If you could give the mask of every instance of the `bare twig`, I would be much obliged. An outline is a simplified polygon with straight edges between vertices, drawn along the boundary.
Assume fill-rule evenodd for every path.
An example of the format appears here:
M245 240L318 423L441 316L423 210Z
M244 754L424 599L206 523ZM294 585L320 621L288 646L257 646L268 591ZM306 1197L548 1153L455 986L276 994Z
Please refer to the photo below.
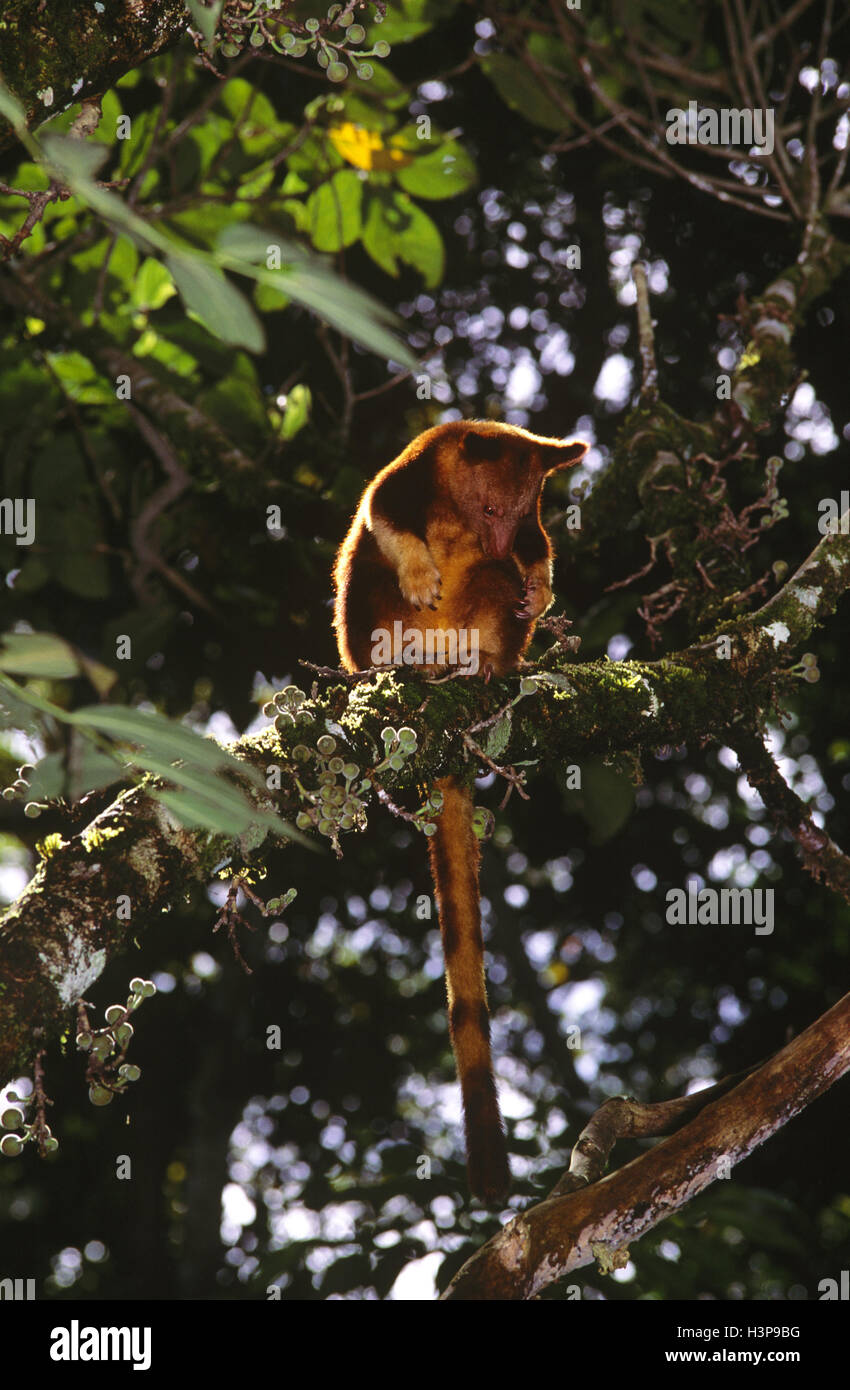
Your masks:
M636 306L637 312L639 344L642 367L641 403L645 405L654 405L658 398L658 374L654 346L654 336L650 306L646 268L642 262L636 262L633 267L633 277L637 298Z
M803 864L816 881L822 880L835 892L850 902L850 857L836 845L825 831L815 825L810 808L785 781L759 734L752 729L735 726L729 730L727 740L738 756L741 769L752 787L759 793L775 826L791 835L799 847Z

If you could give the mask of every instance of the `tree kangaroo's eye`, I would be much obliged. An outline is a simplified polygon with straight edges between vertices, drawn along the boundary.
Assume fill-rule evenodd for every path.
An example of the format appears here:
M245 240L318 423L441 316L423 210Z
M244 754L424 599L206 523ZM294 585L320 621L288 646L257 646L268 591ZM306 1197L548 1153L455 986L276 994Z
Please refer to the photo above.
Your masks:
M486 505L484 507L484 515L489 517L495 515L495 510L492 506Z

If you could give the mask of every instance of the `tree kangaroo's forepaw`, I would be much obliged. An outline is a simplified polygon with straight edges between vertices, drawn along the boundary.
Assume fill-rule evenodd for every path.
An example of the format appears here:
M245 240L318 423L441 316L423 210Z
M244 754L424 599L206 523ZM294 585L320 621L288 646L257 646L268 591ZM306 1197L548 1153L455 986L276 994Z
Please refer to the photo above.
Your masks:
M521 600L515 611L516 616L522 619L533 620L542 615L553 602L553 593L551 587L544 580L528 577L525 581Z
M398 570L399 587L405 600L417 609L428 607L436 610L441 596L441 578L439 570L430 559L421 559L406 564Z

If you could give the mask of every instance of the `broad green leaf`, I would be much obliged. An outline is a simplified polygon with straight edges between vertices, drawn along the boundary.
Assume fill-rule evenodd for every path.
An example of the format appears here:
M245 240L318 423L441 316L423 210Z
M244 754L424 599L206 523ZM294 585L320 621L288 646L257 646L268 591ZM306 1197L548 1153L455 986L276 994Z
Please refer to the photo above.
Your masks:
M45 191L49 185L50 180L46 171L40 164L25 160L18 167L15 174L15 187L28 191ZM20 198L10 198L10 203L16 207L20 207Z
M444 271L445 253L442 238L436 225L425 212L403 193L396 193L391 208L386 209L385 216L394 237L393 248L400 259L421 273L427 287L432 288L440 283Z
M279 311L286 308L290 302L288 296L281 291L264 284L256 284L254 288L253 299L256 308L263 314Z
M200 0L185 0L186 5L191 14L193 23L198 29L206 42L207 47L210 47L216 31L224 0L213 0L209 7L200 3Z
M362 236L362 243L366 251L377 264L390 275L394 277L398 276L398 263L395 252L395 236L385 214L385 200L378 197L370 197L368 205L368 211L364 224Z
M335 252L354 243L360 236L362 224L361 213L363 183L354 169L344 169L339 171L314 191L307 200L308 224L311 239L316 249L326 252Z
M94 729L103 734L135 745L138 751L130 755L130 760L153 774L167 779L231 812L230 830L234 829L234 820L242 817L240 829L249 823L259 823L306 844L305 837L276 815L258 810L241 791L216 775L221 769L230 768L260 787L265 785L260 772L250 764L237 758L213 740L202 736L155 713L118 706L100 705L76 711L66 717L73 725ZM184 766L173 766L180 759Z
M111 785L127 775L122 761L116 754L111 756L94 746L89 739L73 733L72 756L67 758L64 753L50 753L39 761L28 778L29 788L27 800L46 801L64 795L75 801L87 793Z
M126 755L127 760L132 764L162 779L213 801L223 810L227 810L239 823L239 829L243 828L255 817L251 806L237 788L222 780L215 771L202 768L198 769L185 763L174 763L153 754L145 745Z
M54 576L62 586L77 597L91 599L106 599L112 591L108 564L104 556L94 552L94 536L96 524L89 514L77 509L74 515L68 518L69 527L80 526L83 534L75 533L84 544L55 553L51 556L51 566ZM92 538L92 545L85 545L86 534Z
M84 145L79 141L57 136L46 136L43 143L50 168L79 197L110 224L123 230L143 246L153 245L167 251L172 243L164 234L148 224L111 191L98 186L89 175L90 157L81 156L80 149L87 149L101 161L105 152L102 147Z
M480 66L509 108L517 112L535 125L561 132L569 126L569 119L542 89L534 75L520 60L506 53L494 53L480 58Z
M50 352L45 354L55 375L69 388L85 383L89 383L96 379L96 372L90 360L82 354L76 351L68 352Z
M104 704L80 709L67 716L70 722L80 727L88 727L114 738L143 745L151 750L152 754L170 762L176 759L189 759L194 766L214 769L233 764L245 775L261 781L248 764L240 762L213 740L205 737L152 711L145 711L125 706Z
M156 259L149 257L142 263L131 289L131 300L134 305L145 311L158 309L172 296L176 293L174 282L167 269Z
M0 78L0 112L16 130L26 126L26 116L24 107Z
M381 320L397 321L394 314L378 301L324 268L302 261L287 267L281 282L292 299L312 309L325 321L355 342L387 359L416 371L417 360L407 345L384 325ZM273 283L267 271L267 283Z
M265 334L247 299L233 287L221 270L196 257L172 252L166 258L166 262L187 308L193 312L209 330L224 341L257 352L263 351L265 346Z
M408 165L398 170L395 176L398 183L407 192L416 196L434 200L453 197L467 190L476 182L477 174L474 162L464 147L455 141L447 141L441 146L424 154Z
M262 229L254 224L246 222L235 222L222 228L215 239L215 247L229 256L235 256L254 263L265 263L271 246L281 245L279 237ZM282 254L286 256L286 248L282 246Z
M268 97L252 84L241 78L233 78L227 82L221 94L222 103L228 111L237 130L240 144L246 153L254 156L275 153L291 141L297 128L290 123L278 120L274 107Z
M578 79L580 75L576 60L572 52L559 40L550 33L534 32L529 35L527 43L528 52L539 62L550 67L555 67L569 75L570 79Z
M259 448L266 437L268 426L267 403L253 380L248 384L242 376L234 372L201 393L197 400L198 408L217 422L231 438L239 438L243 446L249 448L253 445Z
M98 705L70 712L0 676L0 702L6 707L18 700L79 729L90 729L108 737L135 745L138 751L129 756L128 761L191 791L197 809L207 806L208 819L195 822L231 834L251 824L258 824L314 848L313 844L296 829L274 813L259 810L239 789L216 775L220 769L230 767L262 788L265 784L258 770L238 759L215 742L169 720L159 714L120 706ZM169 794L152 789L150 793L164 800ZM181 759L185 765L177 768L172 764Z
M507 709L497 722L488 729L484 750L490 758L497 759L501 756L508 744L510 738L512 726L512 719L511 710Z
M80 755L71 759L68 771L68 795L72 801L77 801L85 794L111 785L126 776L122 760L114 755L110 755L93 745L89 739L75 735L75 743ZM36 770L36 776L42 767L40 763Z
M251 83L241 77L233 77L228 80L219 92L219 99L234 120L249 119L259 125L270 127L276 123L277 119L274 107L268 97Z
M47 755L37 763L33 772L28 776L29 790L26 794L26 800L45 801L61 796L65 790L66 780L65 755L59 752L54 752ZM119 773L115 763L111 762L111 780L115 780Z
M634 804L634 787L627 776L600 762L590 761L582 767L582 804L584 817L590 829L590 842L595 845L604 844L618 832L629 818Z
M106 693L116 681L117 675L107 667L76 651L62 639L51 634L38 632L29 634L8 633L0 636L0 669L39 679L65 679L86 676L100 695Z
M176 374L186 378L192 377L198 366L198 358L174 343L150 330L134 344L134 355L138 357L149 355Z
M384 38L392 44L409 42L427 32L440 20L449 16L457 7L457 0L397 0L386 7L386 16L381 24L373 22L368 29L368 44L372 44L377 40Z
M109 150L100 144L72 139L71 137L51 133L45 135L42 142L45 151L50 161L57 163L68 177L69 182L72 186L76 178L87 180L95 177L108 156Z
M204 796L196 792L156 791L155 796L176 818L184 827L206 829L216 833L231 835L241 833L247 826L247 822L240 816L234 817L229 807L224 806L213 798ZM286 822L280 821L280 830L284 830Z
M296 384L289 392L280 429L280 434L283 439L290 440L306 425L309 419L312 405L312 398L310 388L302 384Z
M387 359L415 370L416 359L405 344L389 329L399 321L391 309L365 292L343 280L323 261L294 244L283 241L277 236L243 225L223 230L217 241L216 259L223 266L253 277L259 282L312 310L321 318L357 343ZM264 261L269 243L280 246L285 265L280 271L271 271L231 252L231 240L233 245L245 245L252 256Z
M0 728L37 730L40 722L35 718L32 701L28 698L22 698L23 693L15 683L6 679L0 673Z
M0 638L0 670L43 679L64 679L80 675L80 664L71 647L60 638L48 633L35 633L29 634L7 633Z
M86 247L70 258L70 263L80 270L94 270L99 272L103 265L105 256L109 251L108 276L114 278L122 283L122 291L129 296L134 278L137 272L139 263L139 253L134 243L124 236L113 241L110 237L104 236L92 246Z

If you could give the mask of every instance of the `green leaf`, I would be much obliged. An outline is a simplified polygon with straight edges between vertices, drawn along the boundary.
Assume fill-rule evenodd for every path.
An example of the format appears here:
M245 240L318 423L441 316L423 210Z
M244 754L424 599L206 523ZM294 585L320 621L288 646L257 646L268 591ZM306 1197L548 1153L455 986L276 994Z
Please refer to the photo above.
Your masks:
M623 826L631 814L634 803L634 789L630 780L627 776L600 762L591 761L582 767L583 813L590 829L590 842L595 845L603 844L612 838Z
M152 753L147 746L126 755L129 762L162 779L208 800L231 817L231 830L237 832L243 830L253 821L257 819L257 814L253 806L237 789L224 781L212 770L195 768L173 763Z
M387 4L385 20L380 24L372 23L368 29L367 41L370 45L383 38L392 44L409 42L427 32L442 19L450 16L457 7L457 0L396 0L396 3Z
M68 779L68 795L72 801L78 801L84 794L110 786L125 776L123 761L93 745L90 740L75 734L75 752L79 755L69 760ZM36 776L39 772L41 765L36 768Z
M517 112L533 124L552 130L563 132L569 125L568 118L542 89L534 75L520 60L506 53L494 53L480 59L480 66L509 108Z
M209 330L224 341L257 352L265 349L265 335L261 324L247 299L233 287L220 269L192 256L171 252L165 259L187 308L193 312Z
M313 848L314 844L276 814L258 809L238 788L217 776L219 769L231 768L260 787L265 787L261 774L250 764L238 759L215 742L167 719L157 713L103 704L69 712L14 682L0 677L3 704L8 705L17 699L76 728L89 729L111 738L136 745L137 749L127 760L184 788L193 795L187 803L197 815L206 814L207 818L194 822L229 834L236 833L250 824L259 825ZM181 793L166 793L151 787L151 795L163 800ZM184 766L175 767L173 762L183 760Z
M67 643L50 633L17 634L9 633L0 637L0 670L41 679L64 679L86 676L99 694L105 694L117 680L116 672L76 651Z
M253 277L259 282L314 311L319 317L355 342L385 358L415 370L418 362L406 345L389 329L398 323L397 317L386 305L341 278L325 262L274 234L242 224L223 229L217 240L215 258L220 265ZM285 263L280 271L266 269L265 262L269 244L280 247ZM250 259L232 253L232 246L245 247ZM252 265L252 259L263 261L262 265Z
M82 141L66 136L51 133L44 136L42 143L49 160L58 164L62 169L72 187L76 179L89 180L95 177L109 155L109 148L95 142Z
M326 322L357 343L385 358L416 371L417 360L407 345L382 323L381 319L397 322L395 315L371 296L322 267L304 261L287 267L282 283L291 298L312 309Z
M196 792L157 791L155 795L157 800L167 807L183 826L191 828L201 828L224 834L237 833L245 828L243 821L238 816L235 824L231 811L214 798L203 796ZM280 828L284 829L285 823L280 821Z
M385 215L385 202L379 198L373 197L369 199L368 212L363 228L362 241L364 248L378 266L394 277L398 276L398 264L395 252L395 237Z
M261 784L262 780L248 765L236 759L212 739L206 738L183 725L176 723L153 711L145 711L123 706L104 704L80 709L67 716L68 721L80 727L88 727L114 738L148 747L155 756L168 760L187 759L197 766L214 770L229 765L234 765L240 772Z
M65 753L55 752L47 755L37 763L34 770L28 777L29 790L26 794L26 800L43 801L57 798L62 795L65 787ZM118 773L114 763L112 763L112 781Z
M445 253L443 242L438 228L428 215L403 193L394 194L392 208L385 213L394 237L394 249L399 258L422 274L426 287L433 288L440 283L444 273Z
M62 586L77 597L91 599L103 599L110 595L112 589L108 564L104 556L94 552L94 543L100 539L94 519L81 509L76 509L67 518L69 533L79 544L69 544L68 548L54 553L51 557L51 566L54 576Z
M213 0L209 7L201 4L199 0L185 0L186 5L190 12L194 24L201 33L209 49L215 35L224 0Z
M510 738L512 726L512 719L511 710L507 709L495 724L488 729L484 750L489 757L495 760L499 758L507 746Z
M277 119L274 106L267 96L244 78L234 77L228 80L219 93L219 98L226 109L235 121L249 119L259 125L269 128L275 125Z
M354 243L360 236L362 227L361 214L363 184L355 169L341 169L312 193L307 201L308 226L311 239L316 249L326 252L335 252Z
M215 239L215 248L230 257L237 257L252 263L265 264L270 246L279 246L280 242L277 236L247 222L234 222L222 227ZM286 248L282 246L282 254L286 256Z
M287 307L290 302L289 297L280 290L264 284L256 284L254 288L253 299L256 308L263 314L277 312Z
M24 107L0 78L0 112L12 125L16 130L26 127L26 116Z
M112 785L126 775L122 764L116 756L111 756L93 745L89 739L73 731L72 755L66 759L66 754L58 752L48 754L38 762L28 778L29 790L26 794L27 800L44 801L66 795L72 800L77 801L86 793Z
M138 271L137 275L131 289L131 303L144 311L159 309L176 291L174 281L166 268L156 259L150 257L145 259Z
M7 632L0 640L0 670L43 679L63 679L75 677L80 674L79 662L70 646L60 638L48 633L19 634Z
M280 429L280 434L283 439L290 440L306 425L309 419L312 405L312 395L309 387L302 384L296 384L290 391L288 395L284 414Z
M478 178L475 163L465 148L455 141L447 141L436 149L431 150L397 171L396 178L399 185L409 193L419 197L435 200L454 197L472 187Z
M153 245L168 250L172 242L163 234L148 224L128 207L121 199L109 190L98 186L89 176L92 154L100 161L106 152L102 147L90 146L66 137L48 135L44 137L43 144L48 165L51 172L70 187L73 193L114 227L120 228L143 246ZM90 156L81 155L81 150L90 150Z
M233 78L227 82L221 94L222 102L232 118L242 149L248 154L254 156L272 155L288 144L296 133L296 127L290 123L278 121L274 107L269 98L252 84L241 78ZM244 197L246 191L243 184L240 191ZM216 142L220 149L222 141Z

